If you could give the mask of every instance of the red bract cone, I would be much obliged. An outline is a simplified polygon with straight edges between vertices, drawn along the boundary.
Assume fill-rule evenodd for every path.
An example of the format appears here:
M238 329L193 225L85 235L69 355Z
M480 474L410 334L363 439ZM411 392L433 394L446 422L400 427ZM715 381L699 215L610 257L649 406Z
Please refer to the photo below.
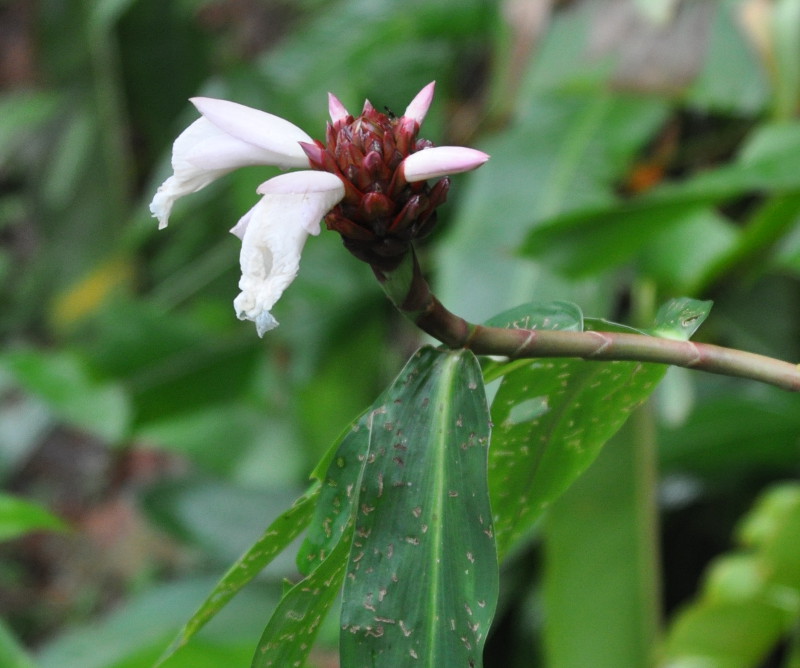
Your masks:
M400 118L379 112L367 100L360 115L354 118L334 96L330 95L331 121L326 130L326 142L301 143L313 168L336 174L345 184L345 197L324 217L327 227L340 233L347 248L357 257L384 271L393 269L408 250L411 243L429 233L436 222L436 208L446 200L450 182L444 174L473 169L489 158L481 152L460 147L442 147L434 150L432 142L417 138L421 122L432 99L433 83L423 89ZM447 163L444 170L439 169L435 162L444 158ZM457 152L444 157L443 149L452 149ZM416 156L416 164L406 161L412 155ZM426 180L437 178L432 184Z

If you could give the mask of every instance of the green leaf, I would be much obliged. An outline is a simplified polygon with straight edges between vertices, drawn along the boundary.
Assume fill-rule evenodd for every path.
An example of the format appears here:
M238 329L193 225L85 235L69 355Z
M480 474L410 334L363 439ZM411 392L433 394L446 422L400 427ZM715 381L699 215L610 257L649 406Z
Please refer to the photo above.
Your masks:
M690 660L725 668L747 668L760 664L781 639L789 635L800 620L800 554L797 549L800 538L800 485L793 482L778 485L767 491L740 524L739 531L742 547L717 559L707 571L702 593L681 612L673 622L667 636L663 653L666 665L689 665Z
M546 257L551 265L572 276L582 276L609 268L628 259L647 243L651 236L697 219L708 218L708 206L753 192L783 193L800 190L800 160L797 155L800 144L800 122L767 127L754 132L734 163L701 173L683 182L665 184L638 198L570 212L540 222L530 231L521 247L521 252L530 257Z
M35 668L35 664L25 651L21 645L4 623L0 619L0 664L6 668Z
M338 595L344 575L353 535L353 512L359 496L353 491L359 489L368 452L370 432L367 419L370 413L365 413L347 430L322 459L312 476L322 482L314 516L310 523L308 534L297 556L298 569L307 576L285 593L263 632L253 659L253 666L261 668L302 665L311 649L320 625Z
M547 329L567 331L583 331L583 313L577 305L567 301L553 301L551 302L530 302L508 310L491 318L484 323L487 326L520 329Z
M0 494L0 540L9 540L33 531L42 530L59 531L67 530L67 526L58 518L37 504L6 494Z
M551 302L530 302L503 312L487 320L484 325L494 327L529 329L547 329L567 331L583 331L583 314L580 308L571 302L561 301ZM490 360L484 360L483 365L485 382L489 382L507 373L514 368L527 365L528 360L518 360L514 362L505 362Z
M0 369L5 368L24 389L44 400L58 416L112 442L119 442L127 433L131 417L130 405L126 394L120 386L112 383L100 383L91 378L86 366L78 356L65 351L53 353L35 350L19 350L6 353L0 359Z
M342 665L419 666L482 666L482 649L494 611L498 577L485 469L489 434L489 419L478 362L469 351L440 351L425 347L412 359L385 395L384 404L372 411L369 448L357 506L358 512L343 595L340 643Z
M544 509L564 491L593 462L603 445L622 425L633 410L647 398L666 371L666 367L635 362L590 362L573 359L541 359L510 362L492 404L492 421L495 427L489 458L489 480L499 552L502 556L514 542L526 533ZM655 327L676 337L687 338L703 320L711 303L684 299L671 302L660 310ZM586 329L631 332L636 330L597 319L585 319Z
M657 313L656 320L657 324L653 332L653 335L680 340L688 340L693 335L706 319L714 302L708 301L702 301L689 298L680 298L671 300L662 306Z
M279 668L302 665L313 645L314 640L322 622L339 593L345 574L348 554L353 534L353 524L348 523L331 552L309 575L294 586L284 595L261 636L252 661L252 668Z
M314 485L307 493L298 499L292 507L272 522L262 536L226 573L207 598L184 626L160 660L161 664L184 645L228 603L241 589L255 577L308 525L319 494L319 485Z
M544 509L564 491L593 461L606 441L620 428L631 412L647 398L665 372L665 367L631 362L586 362L582 360L561 359L535 361L506 375L492 404L492 419L495 426L495 434L489 462L490 486L499 551L502 557L515 540L525 534ZM620 327L614 331L631 331Z
M327 472L321 476L316 471L314 475L323 481L319 500L305 540L297 555L297 565L300 572L307 575L311 573L315 567L326 559L340 541L351 519L353 505L359 495L351 493L359 488L361 478L369 446L369 430L368 419L369 413L365 413L353 425L339 444L332 457L325 456L322 460L328 462Z

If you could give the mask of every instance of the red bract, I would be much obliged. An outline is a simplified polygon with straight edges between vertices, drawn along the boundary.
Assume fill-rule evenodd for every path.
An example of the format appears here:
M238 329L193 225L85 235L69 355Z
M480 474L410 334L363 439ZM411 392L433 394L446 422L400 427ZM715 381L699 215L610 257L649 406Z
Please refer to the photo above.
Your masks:
M313 168L333 173L343 180L346 196L324 218L327 227L340 233L347 248L362 260L383 266L403 256L411 242L428 234L436 222L436 208L446 200L450 179L444 176L432 184L425 181L407 182L402 164L410 154L433 147L433 143L417 137L420 126L416 119L406 116L399 117L379 112L367 100L360 115L341 114L326 128L326 142L301 143Z

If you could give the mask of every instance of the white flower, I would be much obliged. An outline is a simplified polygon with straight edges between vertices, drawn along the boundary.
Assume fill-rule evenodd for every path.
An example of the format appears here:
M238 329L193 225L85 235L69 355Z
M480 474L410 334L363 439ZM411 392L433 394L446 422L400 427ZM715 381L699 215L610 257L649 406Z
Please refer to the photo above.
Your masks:
M240 293L233 302L238 318L254 321L260 336L278 325L270 310L298 272L301 252L308 236L320 234L320 220L346 197L358 192L336 167L323 172L318 162L313 165L308 156L321 156L324 149L297 126L279 117L232 102L200 97L191 100L203 116L188 127L174 142L172 157L173 174L160 186L150 206L151 213L159 220L159 228L166 227L173 204L179 198L199 190L230 171L243 166L266 165L304 170L280 175L263 183L256 191L263 197L230 231L242 240ZM398 168L406 182L411 183L476 168L489 158L482 152L460 147L432 147L410 153ZM416 96L397 125L408 137L415 136L432 100L434 83L430 83ZM336 128L354 119L335 96L329 93L329 113Z

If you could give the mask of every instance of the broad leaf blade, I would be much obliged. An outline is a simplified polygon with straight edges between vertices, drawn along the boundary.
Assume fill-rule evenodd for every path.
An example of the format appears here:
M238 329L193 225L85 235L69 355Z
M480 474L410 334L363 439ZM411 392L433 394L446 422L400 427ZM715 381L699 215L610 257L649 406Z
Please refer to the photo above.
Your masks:
M572 359L536 360L506 375L492 404L492 417L495 428L489 466L491 496L494 509L499 553L504 554L513 542L525 533L549 503L559 496L594 460L603 445L622 425L632 410L647 397L664 374L666 367L630 362L588 362Z
M620 428L632 411L649 396L666 371L666 366L633 362L588 362L576 359L543 359L529 361L520 367L520 361L511 362L492 404L492 421L495 426L489 460L489 480L499 552L502 556L516 540L525 534L550 502L559 496L594 460L605 442ZM706 317L710 303L691 300L675 300L661 309L656 326L658 331L668 333L674 338L687 338ZM630 328L594 319L585 319L586 329L635 332Z
M497 565L486 480L486 463L489 434L489 419L480 371L475 357L467 351L447 352L425 348L412 359L385 396L385 405L373 411L370 433L370 446L360 491L357 520L343 596L341 647L342 665L419 666L482 666L482 649L494 611L497 588Z
M297 500L292 507L273 521L262 536L227 572L183 628L158 663L162 663L184 645L204 626L248 583L273 560L275 556L285 549L308 524L311 519L320 490L319 485L315 485L304 495Z

